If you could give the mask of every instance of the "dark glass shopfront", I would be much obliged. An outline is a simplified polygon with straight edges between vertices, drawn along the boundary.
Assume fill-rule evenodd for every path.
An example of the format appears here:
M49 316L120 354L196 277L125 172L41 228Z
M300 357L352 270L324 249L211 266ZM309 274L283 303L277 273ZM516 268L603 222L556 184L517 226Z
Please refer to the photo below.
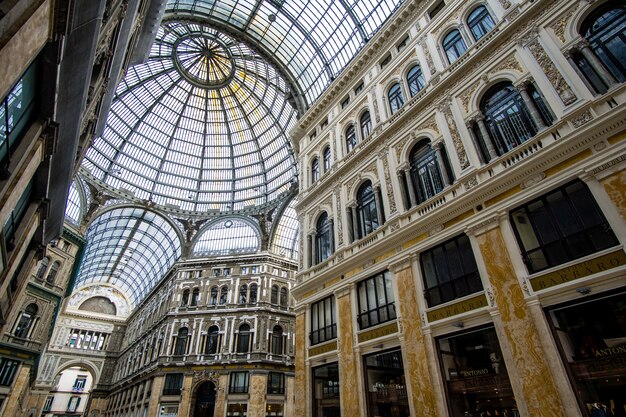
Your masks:
M592 416L592 409L597 402L603 403L611 417L626 417L626 292L592 298L582 302L549 308L547 312L561 355L566 365L580 407L586 415Z
M366 375L367 397L368 417L406 417L410 416L408 398L403 366L401 349L364 356L364 370Z
M483 417L488 416L519 417L518 411L494 327L488 327L473 330L460 334L438 338L437 343L441 366L444 377L450 417Z
M327 365L313 368L313 417L341 417L340 406L339 372L337 363L333 363Z

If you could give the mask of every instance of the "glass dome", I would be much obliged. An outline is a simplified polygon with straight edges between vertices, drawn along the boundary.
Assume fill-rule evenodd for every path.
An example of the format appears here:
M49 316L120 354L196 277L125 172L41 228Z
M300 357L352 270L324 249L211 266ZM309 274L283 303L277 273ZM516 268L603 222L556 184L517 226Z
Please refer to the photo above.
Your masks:
M265 207L289 193L291 184L297 181L297 165L288 132L296 122L296 111L287 100L290 94L288 84L268 62L244 44L222 33L199 24L168 22L160 28L147 62L130 68L118 87L103 135L96 139L88 151L82 165L89 175L112 187L131 193L137 198L154 202L159 205L197 213L226 212Z

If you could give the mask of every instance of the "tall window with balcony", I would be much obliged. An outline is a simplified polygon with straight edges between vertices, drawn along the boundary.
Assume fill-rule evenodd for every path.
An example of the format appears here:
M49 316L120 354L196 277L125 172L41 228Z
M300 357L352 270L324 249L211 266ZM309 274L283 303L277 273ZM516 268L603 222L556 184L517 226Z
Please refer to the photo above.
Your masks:
M310 341L311 345L322 343L337 338L337 325L335 305L335 299L332 295L312 304L311 305L311 326Z
M481 5L475 8L469 15L467 21L468 26L473 36L475 41L477 41L485 35L492 30L495 25L493 19L487 10L486 7Z
M365 111L361 116L360 118L360 122L361 138L363 139L367 138L370 134L372 129L372 125L371 116L369 111Z
M165 375L165 380L163 389L162 394L165 395L179 395L181 394L184 376L182 373L172 373Z
M212 326L208 329L205 349L205 353L210 354L216 354L219 349L219 328L216 326Z
M391 114L395 114L404 104L404 99L402 89L400 83L394 83L390 88L387 95L390 108Z
M288 291L286 287L282 287L280 291L280 306L283 307L288 307L289 302L288 301Z
M61 265L59 261L54 261L56 262L53 262L46 278L46 282L50 284L54 284L59 270Z
M218 297L218 293L219 291L217 286L213 286L210 290L210 294L209 303L211 305L216 305L217 303Z
M588 188L582 181L577 180L511 211L510 218L520 247L523 260L531 274L615 246L619 243L611 228Z
M257 301L257 299L258 287L256 283L251 283L250 286L249 303L256 303Z
M270 299L270 303L276 305L278 304L279 300L279 289L277 285L273 285L271 288Z
M359 237L363 237L367 235L380 227L379 212L379 208L377 205L375 193L371 181L366 181L359 189L357 193L357 205L356 209L357 217L357 222Z
M0 357L0 386L11 386L14 380L18 368L20 364L18 361Z
M411 151L410 156L410 168L411 182L418 204L427 200L442 191L445 187L439 161L437 159L437 155L435 151L428 140L424 139L416 144Z
M230 377L229 393L247 393L249 384L249 376L248 372L231 372Z
M484 290L482 284L469 239L467 235L463 234L447 241L420 254L420 260L424 285L424 293L429 307L431 307Z
M190 293L189 289L185 289L182 294L181 301L181 306L187 306L189 302L189 295Z
M39 263L39 265L35 275L36 278L42 280L47 270L49 264L50 258L48 257L43 257Z
M312 162L311 165L311 184L312 184L319 180L320 176L320 169L319 158L315 157Z
M29 338L33 328L36 318L38 312L38 308L36 304L32 303L27 306L21 314L14 328L13 335L19 338Z
M454 63L460 56L466 52L467 46L459 30L455 29L447 34L442 41L442 45L446 55L450 64Z
M197 306L199 302L200 296L200 292L199 288L194 288L192 292L191 305L192 306Z
M320 263L327 259L331 255L332 251L331 242L331 233L330 224L327 213L323 212L319 217L317 222L316 229L315 243L316 245L316 263Z
M396 314L395 299L390 271L385 271L374 276L361 281L357 285L358 311L357 319L360 329L364 329L396 319Z
M251 333L250 326L245 323L240 325L237 336L236 351L238 353L248 353L250 350L251 337Z
M420 65L414 65L407 74L407 84L409 89L409 93L412 98L420 91L425 87L425 80Z
M220 295L219 304L222 305L226 304L228 301L228 286L223 286L220 291Z
M268 387L267 394L274 394L281 395L285 393L285 382L284 373L270 372L268 375Z
M332 164L332 159L330 147L325 147L323 151L323 163L324 173L330 171Z
M351 152L357 144L356 132L355 128L353 124L350 124L347 128L345 132L345 137L346 149L347 153Z
M175 342L174 346L174 350L173 354L176 356L181 356L186 354L187 345L188 337L188 327L181 327L178 331Z
M246 304L247 300L248 285L244 284L240 286L238 303L241 304Z
M282 355L283 353L284 339L283 330L281 326L275 325L272 331L270 342L270 352L275 355Z

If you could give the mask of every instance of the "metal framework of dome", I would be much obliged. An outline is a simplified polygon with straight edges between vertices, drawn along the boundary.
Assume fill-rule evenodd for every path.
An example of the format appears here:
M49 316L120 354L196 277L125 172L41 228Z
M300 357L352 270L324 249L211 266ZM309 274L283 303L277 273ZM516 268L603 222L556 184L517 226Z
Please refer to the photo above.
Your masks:
M131 68L119 86L102 136L96 139L86 154L83 165L90 175L112 187L130 192L137 198L195 213L228 212L267 207L290 193L292 182L297 181L297 166L288 132L296 121L296 110L287 102L288 86L276 70L250 48L226 35L198 24L168 22L161 27L147 62Z

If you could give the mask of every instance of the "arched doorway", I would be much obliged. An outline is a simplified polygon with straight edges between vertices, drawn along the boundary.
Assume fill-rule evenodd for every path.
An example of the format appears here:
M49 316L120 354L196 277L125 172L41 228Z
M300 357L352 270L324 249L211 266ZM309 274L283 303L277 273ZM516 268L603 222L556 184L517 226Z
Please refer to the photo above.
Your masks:
M216 388L214 384L210 381L206 381L199 385L196 391L196 398L193 413L191 417L213 417L215 404Z

